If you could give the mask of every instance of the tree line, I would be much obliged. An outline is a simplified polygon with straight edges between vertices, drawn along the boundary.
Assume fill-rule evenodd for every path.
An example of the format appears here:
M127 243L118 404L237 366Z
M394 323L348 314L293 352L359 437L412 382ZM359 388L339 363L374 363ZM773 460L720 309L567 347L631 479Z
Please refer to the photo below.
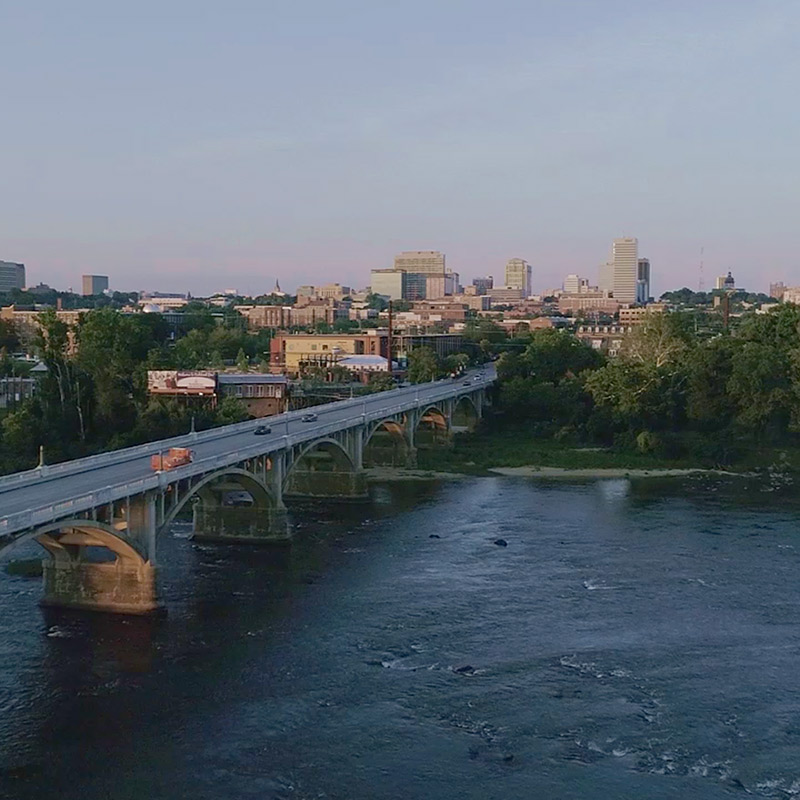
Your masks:
M791 444L800 430L800 309L788 303L766 313L743 316L735 332L726 331L710 336L696 325L695 315L677 312L652 313L628 335L617 358L609 359L565 332L550 329L533 332L521 347L501 353L498 363L500 405L509 423L524 425L534 434L575 443L590 443L662 454L667 457L688 456L720 464L732 463L750 446Z

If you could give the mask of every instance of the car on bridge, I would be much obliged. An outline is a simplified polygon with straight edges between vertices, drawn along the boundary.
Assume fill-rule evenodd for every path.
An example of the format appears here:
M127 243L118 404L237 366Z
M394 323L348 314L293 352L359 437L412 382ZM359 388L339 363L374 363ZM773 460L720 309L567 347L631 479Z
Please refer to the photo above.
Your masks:
M301 422L306 423L315 421L318 419L318 415L315 413L307 413L301 417Z
M254 434L258 436L261 435L269 435L272 431L271 427L267 425L259 425L254 429Z

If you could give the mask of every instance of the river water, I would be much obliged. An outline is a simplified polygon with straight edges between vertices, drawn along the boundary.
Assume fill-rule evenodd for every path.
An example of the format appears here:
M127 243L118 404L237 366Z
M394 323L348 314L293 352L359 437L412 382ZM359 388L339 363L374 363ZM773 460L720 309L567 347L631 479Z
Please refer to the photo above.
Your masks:
M0 576L0 797L156 800L181 798L494 799L792 798L800 795L800 509L791 491L701 478L667 482L612 480L570 484L497 477L436 484L398 483L374 486L370 505L324 509L312 506L294 511L296 545L286 551L192 544L180 523L161 549L167 616L153 621L39 610L39 581Z

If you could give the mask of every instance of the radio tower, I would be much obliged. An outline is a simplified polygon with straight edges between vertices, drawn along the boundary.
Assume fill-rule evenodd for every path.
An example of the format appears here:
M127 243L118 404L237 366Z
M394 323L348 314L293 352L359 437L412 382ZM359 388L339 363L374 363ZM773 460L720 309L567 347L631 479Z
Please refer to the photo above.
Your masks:
M701 247L700 252L699 274L698 291L703 293L705 289L704 282L704 247Z

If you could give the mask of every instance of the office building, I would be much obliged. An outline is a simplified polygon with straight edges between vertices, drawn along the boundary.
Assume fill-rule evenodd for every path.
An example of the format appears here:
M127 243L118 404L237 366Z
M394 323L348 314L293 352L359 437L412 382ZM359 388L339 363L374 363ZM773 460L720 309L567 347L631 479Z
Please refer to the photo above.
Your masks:
M392 300L399 300L404 298L406 286L406 274L403 270L387 269L380 269L376 270L371 270L370 285L372 293L386 297Z
M524 298L531 294L531 286L532 268L524 259L518 258L511 258L507 263L505 269L505 286L510 289L520 289Z
M394 257L394 270L403 270L410 273L419 273L424 274L445 272L445 255L437 251L405 251Z
M403 298L411 301L424 300L427 296L427 282L431 273L405 272L405 288Z
M613 293L614 266L610 260L599 266L598 279L598 290L606 294L610 294Z
M774 283L771 283L769 287L769 296L778 300L782 300L787 287L783 282L778 282Z
M14 289L24 290L26 284L25 273L25 266L20 263L0 261L0 293L9 292Z
M580 276L576 274L570 274L565 277L563 284L563 289L565 293L572 294L576 294L580 291L581 280Z
M472 285L476 290L476 294L483 295L490 293L493 288L493 276L487 276L473 279Z
M613 239L610 264L612 275L611 280L613 296L620 303L629 304L637 302L637 290L639 270L638 247L638 239L631 237Z
M430 274L426 275L426 299L438 299L457 294L459 277L457 273L448 272L443 274Z
M89 296L100 295L107 291L109 287L109 280L107 276L97 275L82 275L82 296Z
M642 258L638 260L637 279L637 297L636 302L642 304L648 303L650 298L650 264L649 259Z

